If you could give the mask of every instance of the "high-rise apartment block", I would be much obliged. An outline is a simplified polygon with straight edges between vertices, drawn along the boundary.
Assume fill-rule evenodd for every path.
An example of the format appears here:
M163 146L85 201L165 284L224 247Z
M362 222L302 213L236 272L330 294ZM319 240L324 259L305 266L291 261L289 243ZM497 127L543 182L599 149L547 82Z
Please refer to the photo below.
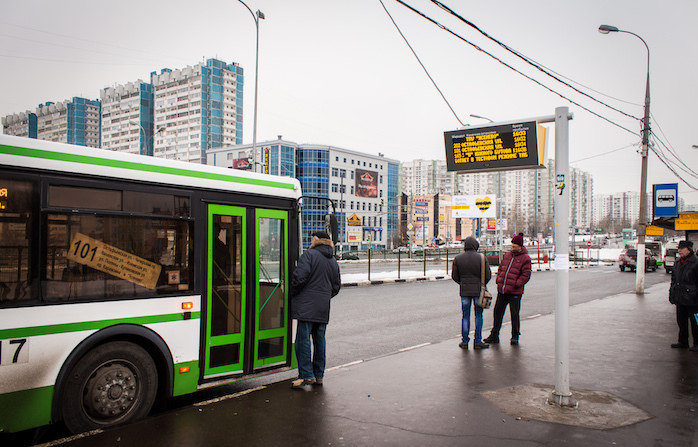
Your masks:
M236 63L229 64L216 59L208 59L206 62L176 70L164 69L159 74L151 73L151 80L154 90L154 131L155 135L154 156L206 164L206 150L228 145L242 144L243 94L243 69Z
M110 150L145 155L153 155L153 90L151 84L139 80L122 85L104 88L100 93L100 97L102 104L102 148Z
M28 112L4 117L2 121L4 134L13 135L91 147L100 147L101 133L101 103L97 100L91 100L74 96L74 99L56 103L48 102L37 107L35 113Z

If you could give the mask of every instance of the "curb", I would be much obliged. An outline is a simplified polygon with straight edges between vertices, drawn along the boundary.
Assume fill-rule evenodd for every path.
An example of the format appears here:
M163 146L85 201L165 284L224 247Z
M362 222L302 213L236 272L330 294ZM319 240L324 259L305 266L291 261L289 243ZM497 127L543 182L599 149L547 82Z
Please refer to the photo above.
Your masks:
M433 277L418 277L410 278L388 279L381 280L363 281L347 283L343 283L341 287L361 287L366 286L387 284L400 283L425 282L423 281L436 281L440 280L451 279L450 277L442 276L437 276Z

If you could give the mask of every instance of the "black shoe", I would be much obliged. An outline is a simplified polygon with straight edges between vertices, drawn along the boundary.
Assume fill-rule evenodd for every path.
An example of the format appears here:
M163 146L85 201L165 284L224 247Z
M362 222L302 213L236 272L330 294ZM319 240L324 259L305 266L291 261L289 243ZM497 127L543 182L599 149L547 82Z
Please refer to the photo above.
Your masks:
M459 347L466 350L468 349L468 344L466 343L461 342L460 344L459 342Z
M513 345L517 345L519 344L519 340L517 339L511 339L510 344Z
M317 378L316 376L315 381L312 385L317 386L323 387L323 379L321 378Z
M689 348L688 344L678 343L673 343L675 344L671 344L671 348L685 349Z
M489 348L489 344L482 342L480 343L478 343L474 344L474 349L487 349Z
M698 345L693 345L693 346L689 348L689 352L690 351L698 352Z
M312 385L315 383L315 379L304 379L298 378L292 382L292 388L297 389L302 389L306 386Z
M490 337L488 337L484 339L483 340L484 343L493 344L498 344L499 342L499 341L498 337L488 336Z

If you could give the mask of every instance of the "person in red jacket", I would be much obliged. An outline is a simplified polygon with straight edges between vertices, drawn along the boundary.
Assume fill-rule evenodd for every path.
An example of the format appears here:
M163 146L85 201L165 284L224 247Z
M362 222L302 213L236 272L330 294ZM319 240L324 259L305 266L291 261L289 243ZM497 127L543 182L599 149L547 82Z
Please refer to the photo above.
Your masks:
M520 332L520 319L519 315L522 296L525 284L529 281L531 274L531 260L523 241L523 236L520 234L513 237L511 250L505 253L499 266L496 280L498 293L494 309L494 324L489 336L482 341L489 344L499 343L499 334L507 305L509 305L511 317L512 329L511 345L518 345Z

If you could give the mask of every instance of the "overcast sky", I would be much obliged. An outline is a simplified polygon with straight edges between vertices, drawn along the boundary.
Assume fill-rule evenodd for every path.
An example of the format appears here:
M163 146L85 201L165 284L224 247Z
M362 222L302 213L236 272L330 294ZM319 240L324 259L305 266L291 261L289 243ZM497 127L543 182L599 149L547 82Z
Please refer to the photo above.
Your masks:
M267 18L260 21L258 142L282 136L297 143L325 144L400 160L444 159L444 132L461 126L425 73L378 0L244 0L254 12L259 8ZM77 95L97 100L101 88L139 80L149 81L150 72L184 67L212 57L240 64L245 70L244 143L252 142L255 47L255 27L251 13L236 0L99 2L83 0L5 2L0 9L0 60L4 69L0 71L0 116L34 109L39 103L63 101ZM499 0L487 1L442 0L446 5L496 39L554 71L591 96L636 117L642 117L648 54L638 37L619 33L603 35L596 30L604 23L641 35L650 49L652 131L693 170L698 172L698 150L690 148L697 143L698 91L695 78L698 73L698 4L695 0L653 1L642 0L532 1ZM575 117L570 123L570 165L593 173L595 193L640 190L640 122L592 101L531 67L428 0L403 0L450 30L549 87L628 130L613 125L517 73L393 0L382 1L463 124L484 124L469 114L478 114L499 122L554 115L556 107L567 106ZM650 154L648 184L679 182L679 194L690 204L698 204L698 195ZM693 187L698 187L696 175L678 171ZM549 137L549 156L554 158L554 133Z

